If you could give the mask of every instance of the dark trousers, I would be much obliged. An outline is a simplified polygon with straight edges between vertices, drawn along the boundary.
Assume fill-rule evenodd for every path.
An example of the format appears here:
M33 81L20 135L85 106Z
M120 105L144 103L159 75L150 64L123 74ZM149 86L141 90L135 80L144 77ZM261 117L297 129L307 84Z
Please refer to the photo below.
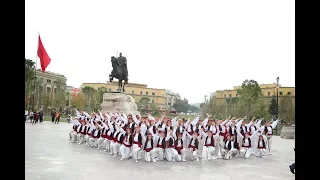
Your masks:
M52 116L52 124L55 120L55 116Z
M61 117L57 118L56 117L55 123L57 123L58 125L60 118Z
M25 123L27 119L27 115L25 115Z
M40 122L43 122L43 117L41 115L39 118Z
M294 170L295 168L295 163L294 163L291 165Z

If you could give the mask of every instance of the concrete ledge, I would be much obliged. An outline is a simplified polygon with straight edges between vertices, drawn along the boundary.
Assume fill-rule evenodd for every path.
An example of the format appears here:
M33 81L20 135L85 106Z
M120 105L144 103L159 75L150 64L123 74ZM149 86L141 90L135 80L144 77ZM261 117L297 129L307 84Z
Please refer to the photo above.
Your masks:
M286 139L295 139L295 127L291 127L283 126L280 134L280 137Z

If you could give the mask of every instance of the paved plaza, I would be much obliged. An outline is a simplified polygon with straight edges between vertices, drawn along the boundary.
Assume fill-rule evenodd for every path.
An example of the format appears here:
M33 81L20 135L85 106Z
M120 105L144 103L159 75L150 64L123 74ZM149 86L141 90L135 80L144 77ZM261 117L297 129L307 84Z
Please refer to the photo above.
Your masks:
M68 133L70 132L72 125L67 123L53 124L50 122L44 122L35 126L30 123L25 123L26 138L25 143L25 172L26 180L97 180L101 179L112 180L187 180L256 180L292 180L296 178L289 170L288 165L295 161L295 155L293 150L295 142L294 140L282 139L278 136L273 137L273 143L272 145L273 155L262 158L253 157L250 159L244 159L243 156L234 158L228 161L220 159L208 162L204 161L171 162L163 161L155 163L149 163L143 162L135 163L132 159L120 161L120 157L113 158L109 153L82 145L70 142Z

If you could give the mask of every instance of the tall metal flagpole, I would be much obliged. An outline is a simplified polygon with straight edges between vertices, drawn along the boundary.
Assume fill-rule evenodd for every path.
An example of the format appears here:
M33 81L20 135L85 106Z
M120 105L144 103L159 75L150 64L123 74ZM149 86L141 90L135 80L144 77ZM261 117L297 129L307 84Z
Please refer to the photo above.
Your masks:
M36 78L37 64L38 52L38 46L37 48L37 53L35 61L36 63L34 75L34 87L33 96L32 109L33 113L35 111L34 108L35 101L36 89ZM38 45L39 47L39 37L40 35L38 31L38 33Z

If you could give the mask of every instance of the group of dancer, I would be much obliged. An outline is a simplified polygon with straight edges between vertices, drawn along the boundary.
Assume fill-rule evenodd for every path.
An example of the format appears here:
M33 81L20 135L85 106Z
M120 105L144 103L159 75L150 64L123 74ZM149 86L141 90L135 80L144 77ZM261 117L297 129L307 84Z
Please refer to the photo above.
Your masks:
M141 117L137 115L120 113L101 113L103 112L89 114L86 112L81 112L77 111L77 116L70 121L73 125L72 130L69 134L70 141L75 143L82 144L92 148L103 149L115 157L121 156L121 160L132 158L136 162L143 160L147 162L156 162L160 160L175 161L181 161L192 160L199 161L200 158L207 161L215 159L224 159L229 160L236 156L241 156L247 159L254 155L260 157L271 155L271 148L273 129L277 126L278 120L272 122L266 122L264 126L260 126L262 119L253 118L249 123L245 121L246 117L242 118L230 117L225 120L208 120L212 116L207 114L207 118L201 121L199 115L195 119L191 120L164 117L160 118L155 118L149 114Z

